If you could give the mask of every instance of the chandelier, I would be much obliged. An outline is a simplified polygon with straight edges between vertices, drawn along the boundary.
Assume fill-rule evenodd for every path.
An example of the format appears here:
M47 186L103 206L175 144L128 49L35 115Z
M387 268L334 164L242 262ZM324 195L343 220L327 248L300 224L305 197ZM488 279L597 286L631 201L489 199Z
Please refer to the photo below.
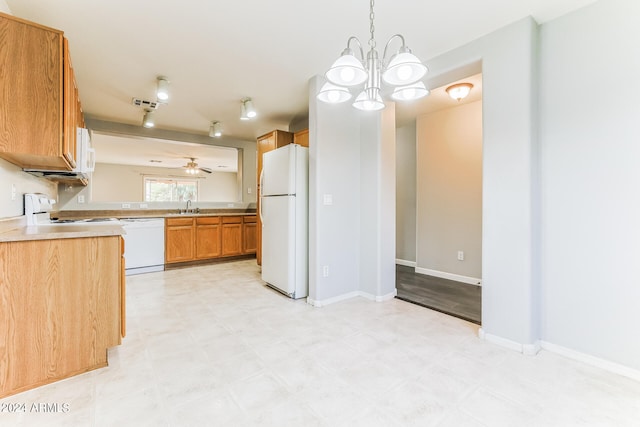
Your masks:
M384 49L382 59L379 58L374 37L374 0L370 0L370 28L369 51L365 59L361 43L356 36L351 36L348 40L346 48L325 74L328 82L323 85L317 96L320 101L331 103L339 103L349 101L353 96L348 88L354 88L364 83L364 88L358 95L352 105L356 108L368 111L380 110L385 107L381 94L381 81L393 88L391 98L398 101L414 100L428 95L429 91L421 80L427 72L427 68L411 51L406 45L403 35L396 34L389 38ZM387 61L387 50L394 39L400 39L401 47ZM352 48L352 42L358 46L359 59Z

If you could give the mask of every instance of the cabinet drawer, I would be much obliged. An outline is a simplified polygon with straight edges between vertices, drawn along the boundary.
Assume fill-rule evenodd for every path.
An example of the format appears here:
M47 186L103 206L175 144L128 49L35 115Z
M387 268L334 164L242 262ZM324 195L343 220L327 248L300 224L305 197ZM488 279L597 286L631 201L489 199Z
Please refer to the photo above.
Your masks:
M244 223L254 223L258 220L257 219L255 215L250 215L252 216L244 216Z
M223 224L242 223L242 217L240 216L224 216L226 217L222 217L222 220Z
M196 224L199 225L216 225L220 223L220 217L197 217L196 220Z
M193 223L193 219L192 217L189 217L185 218L166 218L166 225L169 226L191 226Z

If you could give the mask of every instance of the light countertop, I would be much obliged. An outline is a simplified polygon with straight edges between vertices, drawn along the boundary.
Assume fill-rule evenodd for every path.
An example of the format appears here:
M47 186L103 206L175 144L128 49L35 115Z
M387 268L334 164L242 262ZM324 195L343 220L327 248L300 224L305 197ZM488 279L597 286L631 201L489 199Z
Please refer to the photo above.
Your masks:
M0 232L0 242L7 242L37 240L66 239L71 238L98 237L122 235L126 233L121 225L100 223L99 224L59 225L54 224L50 225L24 226Z

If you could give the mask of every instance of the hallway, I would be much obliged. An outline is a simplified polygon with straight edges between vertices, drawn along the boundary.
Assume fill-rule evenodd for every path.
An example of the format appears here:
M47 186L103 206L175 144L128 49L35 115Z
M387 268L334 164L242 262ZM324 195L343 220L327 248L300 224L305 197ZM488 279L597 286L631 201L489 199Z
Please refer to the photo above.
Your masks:
M481 287L446 279L415 273L413 267L396 265L396 282L397 294L396 298L416 304L481 325Z

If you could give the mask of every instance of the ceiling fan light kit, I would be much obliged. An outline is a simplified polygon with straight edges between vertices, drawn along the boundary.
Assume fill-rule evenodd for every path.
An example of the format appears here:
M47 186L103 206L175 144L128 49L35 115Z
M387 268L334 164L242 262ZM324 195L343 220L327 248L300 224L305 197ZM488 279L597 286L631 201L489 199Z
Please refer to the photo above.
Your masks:
M200 171L202 171L206 173L212 173L211 169L203 167L199 167L197 163L195 162L196 158L189 158L190 160L184 167L187 174L192 175L196 175L200 173Z
M320 90L316 97L322 102L333 103L345 102L352 98L349 88L353 88L364 83L364 87L352 104L355 108L367 111L376 111L385 107L381 94L381 82L395 88L392 98L399 101L408 101L418 99L429 94L428 90L421 80L426 74L428 69L411 51L406 45L404 38L401 34L396 34L389 38L384 49L382 59L378 55L374 33L374 0L370 0L370 28L369 51L365 59L361 43L357 37L352 36L348 39L346 48L325 74L328 81ZM401 47L387 61L387 51L391 43L397 39L401 41ZM356 45L357 50L352 49L352 43Z

